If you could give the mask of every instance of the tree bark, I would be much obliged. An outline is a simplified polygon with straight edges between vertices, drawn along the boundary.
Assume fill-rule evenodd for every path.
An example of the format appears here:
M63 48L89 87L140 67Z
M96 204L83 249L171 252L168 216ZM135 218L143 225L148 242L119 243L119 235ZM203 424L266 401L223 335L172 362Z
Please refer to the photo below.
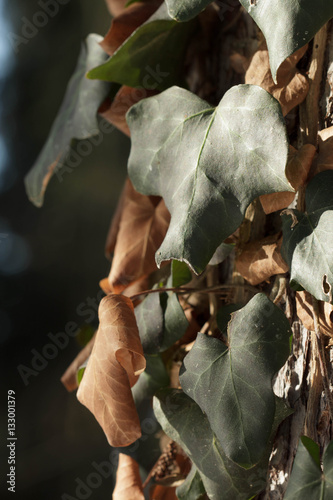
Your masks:
M299 440L302 435L308 436L319 444L322 452L333 436L332 417L330 410L330 402L332 390L332 350L328 346L328 337L323 336L320 331L314 332L305 329L297 315L295 293L287 286L278 305L283 309L290 322L293 333L292 352L287 362L277 375L274 382L274 391L278 397L283 397L294 413L284 420L278 429L270 458L266 490L257 496L257 500L278 500L283 499L289 480ZM251 58L263 39L262 35L250 16L242 8L234 7L231 11L218 12L218 19L216 23L216 12L211 9L210 18L207 12L201 18L201 29L210 35L205 46L193 46L190 55L189 84L192 91L216 106L225 92L232 86L244 82L245 69L240 66ZM308 49L309 66L307 71L310 87L306 100L290 113L290 122L298 124L298 146L309 143L317 146L318 131L333 124L333 32L332 23L328 23L318 33ZM263 219L263 215L258 208L252 206L255 216L247 214L241 232L247 223L248 239L259 239L264 226L279 224L274 217ZM298 193L297 207L304 210L304 190ZM234 283L245 280L234 273L233 278ZM237 54L237 62L232 55ZM228 266L233 266L232 258ZM229 275L234 271L229 269Z

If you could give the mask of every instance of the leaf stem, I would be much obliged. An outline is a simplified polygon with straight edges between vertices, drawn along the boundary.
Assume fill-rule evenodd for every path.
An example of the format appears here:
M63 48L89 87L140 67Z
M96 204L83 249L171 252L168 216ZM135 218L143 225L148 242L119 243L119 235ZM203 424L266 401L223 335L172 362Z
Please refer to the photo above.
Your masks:
M215 293L224 293L221 291L236 288L243 288L248 290L254 294L258 294L258 289L250 285L239 285L235 284L223 285L219 284L221 285L203 288L185 287L166 287L147 290L137 293L131 296L130 299L133 300L143 295L147 295L152 293L175 292L173 293L183 294L200 293L204 294Z

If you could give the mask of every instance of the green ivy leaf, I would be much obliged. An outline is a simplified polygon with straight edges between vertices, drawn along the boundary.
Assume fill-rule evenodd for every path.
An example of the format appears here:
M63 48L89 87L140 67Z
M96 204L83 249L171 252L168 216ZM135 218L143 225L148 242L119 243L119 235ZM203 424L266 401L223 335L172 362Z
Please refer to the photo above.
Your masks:
M205 494L205 489L202 480L198 471L194 464L193 464L190 472L183 483L177 487L176 492L177 498L180 500L200 500Z
M86 368L88 363L89 357L88 357L85 362L81 365L80 366L77 371L77 380L79 386L81 382Z
M234 304L230 304L220 307L217 312L216 319L217 325L222 334L226 337L228 337L228 327L229 323L231 320L231 315L238 310L241 309L243 304L238 303Z
M143 194L162 196L171 214L171 223L165 239L156 254L156 261L159 266L162 261L173 259L184 261L197 273L202 272L217 248L242 222L246 208L252 200L262 194L278 191L293 191L285 175L285 168L288 152L288 143L284 121L279 104L272 96L260 87L249 85L240 85L230 89L224 96L217 108L212 108L203 100L186 90L174 87L157 96L145 99L130 108L127 119L131 132L132 145L128 168L130 177L136 189Z
M193 18L197 15L209 5L213 0L166 0L170 17L178 21L184 22L189 20Z
M330 442L325 451L323 458L323 473L318 462L319 456L319 446L310 439L306 437L302 437L299 442L298 448L289 482L285 496L285 500L301 500L305 499L318 500L330 500L333 496L333 441Z
M333 201L332 197L333 183L333 171L325 171L315 176L308 185L306 192L306 214L296 210L287 210L282 212L283 232L283 240L282 253L290 268L291 286L299 285L310 293L318 300L332 302L333 270L333 248L332 244L333 232Z
M228 328L229 348L218 339L199 334L193 347L184 360L180 373L180 382L184 392L197 402L206 415L227 456L245 469L252 467L260 461L267 447L273 424L276 407L274 394L272 388L272 377L283 365L288 358L290 329L289 323L282 311L263 294L256 294L245 307L234 313Z
M152 398L158 389L169 385L169 377L163 362L159 355L149 356L146 355L146 370L140 374L138 381L132 388L132 393L139 417L142 431L142 437L127 447L118 448L120 452L132 456L143 468L150 469L156 461L160 455L159 439L157 435L160 427L152 410Z
M200 474L205 489L210 500L247 500L265 487L267 462L249 470L243 469L229 459L224 452L221 445L211 429L208 419L195 402L180 390L170 389L160 389L154 398L153 403L155 415L167 435L181 446L197 468Z
M163 351L167 349L183 336L188 326L188 322L176 294L172 292L163 292L161 293L154 293L147 296L135 309L135 314L141 341L145 354L155 354Z
M187 283L192 280L192 276L191 272L185 263L175 260L173 260L171 264L172 274L171 272L172 280L172 287L179 287Z
M25 179L26 190L30 200L37 206L42 206L46 187L55 170L60 168L65 162L70 152L70 144L73 139L85 139L99 133L97 118L97 110L109 91L110 85L103 82L92 82L86 79L85 75L96 63L105 61L107 56L99 44L103 37L91 33L85 41L82 46L76 68L69 82L64 99L50 132L47 140L40 154Z
M217 265L223 262L231 253L234 249L236 244L232 244L222 243L216 250L213 255L213 256L209 262L209 265Z
M321 27L333 17L333 2L325 0L273 0L240 0L240 2L258 25L265 37L269 51L270 63L272 74L275 81L278 68L284 60L311 40Z
M180 81L180 74L186 47L186 42L196 26L196 22L180 24L170 19L167 11L167 7L165 3L144 23L132 33L130 37L125 41L107 62L89 71L88 78L104 80L134 87L142 87L148 89L156 89L163 90Z
M151 399L154 395L161 387L166 387L169 383L169 378L164 364L160 356L161 355L145 355L146 361L146 370L140 375L138 380L132 389L133 398L137 407L139 407L144 401L148 401L149 405L151 404Z

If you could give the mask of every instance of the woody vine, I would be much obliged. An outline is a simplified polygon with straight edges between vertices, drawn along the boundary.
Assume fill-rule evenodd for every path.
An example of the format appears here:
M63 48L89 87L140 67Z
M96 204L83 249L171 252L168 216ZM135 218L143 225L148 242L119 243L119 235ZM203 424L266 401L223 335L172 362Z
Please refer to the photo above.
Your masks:
M331 35L332 2L301 0L227 0L216 2L208 0L145 0L141 2L107 1L113 19L107 36L88 35L62 105L44 147L26 179L27 195L40 207L50 178L70 169L71 155L109 123L131 136L128 176L107 236L106 251L111 260L110 275L99 283L105 295L99 306L99 328L65 373L62 381L95 416L111 445L120 452L113 499L204 499L296 498L329 499L333 496L332 391L331 349L333 334L333 211L333 128L331 124L332 81L329 66L333 59ZM144 426L147 421L153 422L150 434Z

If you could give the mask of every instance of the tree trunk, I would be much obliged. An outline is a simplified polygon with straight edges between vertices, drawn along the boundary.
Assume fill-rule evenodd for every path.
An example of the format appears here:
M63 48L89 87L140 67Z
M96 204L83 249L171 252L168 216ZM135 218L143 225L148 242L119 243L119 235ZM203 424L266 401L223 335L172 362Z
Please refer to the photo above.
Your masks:
M332 351L328 346L329 337L322 336L320 332L309 331L302 324L297 315L295 292L287 286L278 304L285 312L293 331L292 353L287 362L277 375L274 384L274 390L277 396L283 397L294 413L284 420L278 429L270 459L266 491L256 497L261 500L278 500L283 499L288 483L300 436L306 435L318 443L322 452L332 438L333 434L331 407L332 375ZM211 17L207 16L207 10L202 21L202 29L209 41L205 47L201 42L193 47L189 56L190 63L189 80L190 90L216 106L225 92L233 85L244 83L245 70L251 58L263 40L263 36L250 16L241 8L235 6L226 10L224 2L218 12L218 23L212 6ZM308 64L307 72L310 86L306 100L297 108L293 109L285 119L289 133L292 126L297 132L297 145L310 144L317 146L318 131L333 124L333 23L329 23L318 32L305 57ZM263 237L263 229L271 224L273 232L280 227L279 217L265 216L254 202L248 211L240 230L240 238L244 238L244 242ZM298 192L297 207L304 210L304 191ZM229 269L235 284L244 281L233 269Z

